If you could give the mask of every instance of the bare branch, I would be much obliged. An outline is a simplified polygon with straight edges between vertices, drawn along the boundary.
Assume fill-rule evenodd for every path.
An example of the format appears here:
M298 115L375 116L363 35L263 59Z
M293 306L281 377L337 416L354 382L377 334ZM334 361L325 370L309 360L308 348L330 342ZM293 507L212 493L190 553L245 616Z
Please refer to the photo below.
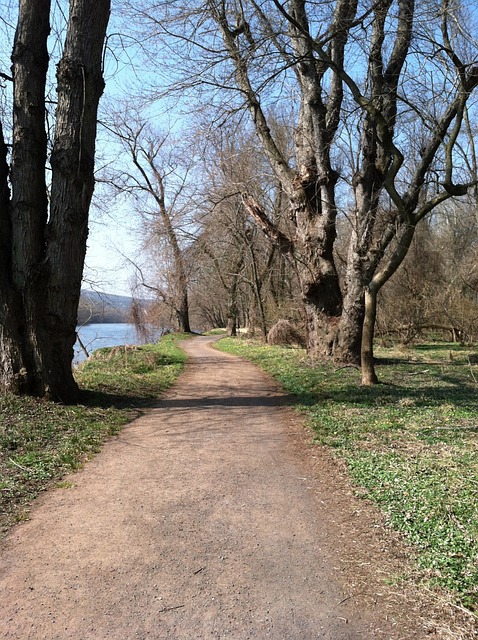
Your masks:
M294 246L292 241L274 225L265 213L263 209L260 205L251 195L243 194L242 201L247 212L255 221L269 239L278 246L281 252L286 255L292 255L294 250Z

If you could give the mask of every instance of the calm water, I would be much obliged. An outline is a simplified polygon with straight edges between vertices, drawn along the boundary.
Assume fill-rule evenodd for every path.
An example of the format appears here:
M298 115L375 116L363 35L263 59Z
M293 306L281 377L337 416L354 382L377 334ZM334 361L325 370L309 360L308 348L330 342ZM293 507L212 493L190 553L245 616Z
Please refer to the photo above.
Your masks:
M78 332L83 344L90 355L95 350L104 347L109 347L123 345L139 344L145 341L138 336L134 325L125 323L106 323L96 324L92 323L78 328ZM73 364L77 364L87 358L77 341L74 348L75 353L74 357ZM156 330L148 339L149 342L159 338L161 334L161 330Z

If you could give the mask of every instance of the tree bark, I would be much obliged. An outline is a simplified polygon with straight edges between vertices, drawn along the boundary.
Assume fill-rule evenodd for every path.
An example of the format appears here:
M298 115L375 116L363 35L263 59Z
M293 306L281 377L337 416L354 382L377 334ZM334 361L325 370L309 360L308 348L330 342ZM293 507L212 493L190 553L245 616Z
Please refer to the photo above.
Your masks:
M228 337L237 337L237 306L232 303L228 307L227 322L226 331Z
M102 73L102 54L110 8L110 0L70 0L70 14L63 55L57 68L58 94L55 135L51 158L52 176L50 216L46 232L48 242L44 271L48 285L42 342L44 383L53 397L70 401L77 397L77 386L71 371L78 309L88 230L88 214L94 187L94 161L98 103L104 89Z
M185 282L181 287L179 299L179 304L176 310L176 315L178 323L178 328L181 333L191 333L190 321L189 316L189 303L188 296L187 285Z
M405 62L412 36L414 0L402 0L399 4L397 30L387 65L385 65L383 49L386 38L386 20L392 5L392 0L385 0L374 7L367 73L367 84L370 88L369 107L363 115L361 140L361 162L353 178L353 186L355 201L345 280L344 306L339 331L338 347L335 356L338 360L359 364L361 357L362 326L367 313L364 292L380 260L379 253L371 254L380 199L387 177L392 173L393 157L392 141L394 136L398 98L397 89L401 71Z
M0 121L0 388L7 392L22 393L26 385L26 370L24 366L19 330L21 317L21 306L19 302L19 296L15 294L12 283L11 274L11 267L12 249L10 241L11 235L9 172L7 161L7 147L5 143L2 126Z
M302 298L307 311L308 324L308 351L313 356L331 354L335 340L338 321L342 308L342 296L333 254L333 247L336 237L335 223L337 214L335 191L338 175L332 167L330 147L337 130L340 107L343 97L339 83L332 82L333 88L327 105L322 97L322 82L326 69L319 66L313 52L304 2L293 0L290 11L295 17L290 26L290 36L295 58L302 61L294 67L298 82L301 102L295 144L297 168L291 167L274 139L248 72L247 56L243 55L225 7L210 3L210 10L222 33L225 45L235 69L236 82L246 101L257 135L290 204L290 216L295 231L290 239L280 232L253 198L245 197L245 206L262 229L281 251L296 263ZM356 1L339 0L334 17L340 27L340 35L334 41L332 54L338 65L342 64L348 33L347 26L353 19L356 9ZM267 22L267 17L263 14L260 19Z
M375 324L377 308L377 292L374 287L368 287L365 291L365 310L362 334L361 351L361 364L362 384L366 386L374 385L378 383L378 378L375 371L373 345Z
M416 225L413 221L413 219L410 215L407 223L403 225L398 236L395 241L395 245L387 257L386 264L381 269L376 272L365 289L365 311L364 324L362 330L361 356L362 376L362 381L364 385L369 385L378 383L378 378L375 372L374 362L373 347L377 306L377 297L380 290L401 265L407 254L415 233Z
M109 0L71 0L69 19L62 57L57 68L58 94L54 143L51 158L52 175L50 205L48 209L45 174L47 142L45 128L45 88L48 65L47 41L49 33L50 0L21 0L18 25L12 58L14 82L14 122L11 178L12 194L9 225L2 213L2 227L9 226L5 251L2 256L5 268L0 288L3 328L0 335L1 371L0 385L3 389L43 396L66 402L74 401L78 396L78 388L72 373L73 346L75 341L77 316L88 229L88 213L94 186L94 158L98 102L104 87L102 76L102 54L110 6Z
M4 325L2 344L3 376L2 386L8 389L41 395L43 362L38 346L41 340L38 332L44 312L45 283L41 276L41 266L45 256L45 227L48 209L45 169L47 150L47 138L45 128L45 91L48 62L47 40L50 32L49 16L50 12L50 0L35 2L21 0L12 56L13 90L13 137L11 173L12 195L9 207L9 231L4 241L10 245L6 254L8 261L5 266L9 274L2 298L5 302Z
M330 184L324 188L320 203L318 197L314 198L314 204L310 203L302 187L298 184L293 203L297 230L293 240L281 233L270 221L259 203L250 196L244 196L243 200L246 210L256 223L285 256L291 259L296 268L299 285L307 319L307 350L312 357L331 356L336 339L338 323L342 307L342 296L333 256L333 245L336 237L335 224L336 210L333 189ZM320 206L320 213L312 211L313 206Z

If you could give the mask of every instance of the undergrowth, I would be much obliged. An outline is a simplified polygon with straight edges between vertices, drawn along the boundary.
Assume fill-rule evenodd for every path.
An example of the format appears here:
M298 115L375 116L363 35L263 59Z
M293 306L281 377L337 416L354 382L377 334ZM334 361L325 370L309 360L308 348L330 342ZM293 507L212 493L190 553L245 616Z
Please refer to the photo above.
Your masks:
M420 578L447 590L458 604L476 612L478 608L478 370L475 353L453 344L423 345L411 350L376 349L379 360L377 370L382 384L371 387L360 387L360 373L354 368L335 368L331 363L310 363L302 350L267 346L245 340L223 339L218 344L219 348L245 357L258 364L277 379L294 397L293 404L307 416L315 431L317 442L330 448L345 461L358 493L378 504L391 526L403 533L416 550L416 561Z
M13 523L28 518L28 505L40 491L58 482L64 474L78 468L92 455L100 449L106 438L116 433L137 414L140 407L151 402L178 377L186 357L176 343L181 336L173 334L163 337L158 344L135 347L119 347L99 350L76 370L75 376L82 390L82 404L66 406L39 399L9 395L0 395L0 530L4 530Z

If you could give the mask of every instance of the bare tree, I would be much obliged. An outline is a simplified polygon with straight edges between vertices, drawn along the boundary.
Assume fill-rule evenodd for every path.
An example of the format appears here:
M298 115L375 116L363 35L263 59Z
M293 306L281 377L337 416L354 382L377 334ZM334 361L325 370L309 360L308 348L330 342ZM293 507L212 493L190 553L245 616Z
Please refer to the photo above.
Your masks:
M185 250L190 239L190 217L192 202L188 181L191 165L191 158L183 162L178 151L179 147L171 133L158 132L135 112L134 106L130 106L120 115L116 115L109 127L127 155L127 160L117 164L108 179L118 193L132 197L135 206L142 218L145 239L144 248L153 264L147 271L148 275L140 268L140 284L154 293L174 311L177 328L182 332L190 332L189 303L188 289L189 283L189 271L185 254Z
M400 269L383 289L378 310L378 333L384 337L390 336L406 344L432 332L453 341L468 342L476 340L476 323L478 316L477 224L474 207L471 202L458 204L450 202L437 209L431 220L426 220L418 227L409 251Z
M203 279L205 267L215 274L216 284L210 282L209 286L213 289L221 288L226 295L228 301L226 310L228 331L234 335L239 312L238 301L242 301L241 314L247 321L248 332L253 333L257 327L265 337L271 323L277 319L273 314L282 303L281 294L289 288L283 286L288 274L283 256L259 233L249 217L241 195L246 188L254 192L255 196L270 213L279 226L283 226L285 215L282 205L282 192L262 151L258 147L253 133L241 123L237 123L234 130L231 122L229 127L216 132L208 137L203 154L203 210L200 229L195 247L196 263Z
M50 30L50 0L21 0L12 57L13 95L13 122L10 175L5 131L0 131L0 230L0 386L4 390L50 397L67 402L77 398L78 390L71 368L76 331L76 321L88 229L88 213L94 186L94 160L98 101L105 87L102 77L102 55L110 8L110 0L71 0L67 29L60 61L57 66L57 103L53 144L50 158L51 182L46 180L47 142L45 115L45 94L49 62L48 41Z
M210 328L226 326L228 336L236 336L239 323L239 316L245 317L244 310L240 310L240 292L243 285L246 256L242 233L238 233L237 227L233 225L221 207L215 210L217 216L209 215L204 221L195 241L191 247L191 260L195 265L193 280L192 293L200 326L205 324ZM224 201L224 205L230 207L230 202Z

